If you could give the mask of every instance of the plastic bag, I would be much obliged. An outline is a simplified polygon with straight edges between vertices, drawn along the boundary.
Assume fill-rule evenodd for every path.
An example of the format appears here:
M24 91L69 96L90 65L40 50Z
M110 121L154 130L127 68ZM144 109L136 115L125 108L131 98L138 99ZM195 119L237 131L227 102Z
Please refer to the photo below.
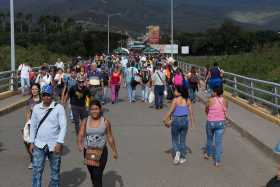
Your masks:
M148 99L150 104L152 104L154 102L155 96L153 91L151 90L149 94L149 98Z
M30 138L30 119L25 125L23 129L23 139L25 142L29 142Z

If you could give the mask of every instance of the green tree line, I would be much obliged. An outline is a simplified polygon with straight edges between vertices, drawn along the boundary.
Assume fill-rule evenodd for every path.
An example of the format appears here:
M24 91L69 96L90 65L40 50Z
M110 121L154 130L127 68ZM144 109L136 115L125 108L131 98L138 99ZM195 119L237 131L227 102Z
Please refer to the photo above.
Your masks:
M219 28L210 29L205 32L197 33L176 33L174 36L174 40L179 46L190 46L190 51L191 55L198 56L223 55L230 55L235 54L246 53L258 50L260 51L265 48L269 48L280 42L280 34L275 31L266 30L252 31L248 31L243 29L239 26L229 21L225 21ZM167 34L161 38L161 43L170 43L170 38Z
M64 55L70 57L74 57L79 55L88 57L93 56L97 53L101 53L107 50L107 31L97 31L85 26L86 24L78 22L71 18L64 18L54 15L43 15L36 18L31 14L25 14L18 12L15 16L15 38L16 44L20 50L29 50L35 51L37 47L41 52L46 50L50 53L56 54L58 56ZM0 46L2 50L6 51L6 46L10 46L10 31L9 14L4 12L0 12ZM110 34L110 43L111 49L117 48L121 40L126 40L127 37L115 32ZM9 64L8 58L4 58L2 54L1 63L3 59L5 64Z

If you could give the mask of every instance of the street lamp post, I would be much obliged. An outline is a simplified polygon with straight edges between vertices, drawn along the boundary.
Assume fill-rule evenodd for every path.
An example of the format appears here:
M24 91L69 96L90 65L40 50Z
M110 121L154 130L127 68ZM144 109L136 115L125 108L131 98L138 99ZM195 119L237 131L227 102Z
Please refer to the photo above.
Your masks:
M173 59L173 45L174 41L173 40L173 0L171 0L171 56Z
M118 13L114 13L116 14L111 14L107 16L107 23L108 27L107 34L107 43L108 41L107 46L107 53L109 56L110 50L110 17L114 16L118 16L116 15L120 16L122 14Z
M16 80L15 63L15 45L14 28L14 1L12 0L10 0L10 24L11 40L10 38L11 46L11 72L12 70L11 79L11 85L10 89L11 91L15 91L16 87Z

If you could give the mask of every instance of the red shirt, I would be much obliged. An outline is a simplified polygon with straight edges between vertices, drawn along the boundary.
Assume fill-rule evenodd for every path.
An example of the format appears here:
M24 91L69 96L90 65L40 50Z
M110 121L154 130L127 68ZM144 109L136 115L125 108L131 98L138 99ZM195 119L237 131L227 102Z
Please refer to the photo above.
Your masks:
M111 78L111 84L120 84L120 78L121 74L118 72L113 72Z

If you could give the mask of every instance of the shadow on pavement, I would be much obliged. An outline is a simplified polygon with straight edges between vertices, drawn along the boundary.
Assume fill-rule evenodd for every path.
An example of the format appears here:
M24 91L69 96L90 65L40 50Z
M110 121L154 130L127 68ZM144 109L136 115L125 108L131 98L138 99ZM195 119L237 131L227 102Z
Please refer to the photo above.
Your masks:
M117 186L124 187L124 183L122 177L115 171L108 171L108 172L104 174L103 179L103 183L104 187L115 187ZM117 185L118 184L120 185Z
M7 150L3 147L3 143L0 143L0 152Z
M76 168L70 171L66 171L61 174L61 186L64 187L76 187L82 184L84 180L85 180L87 175L86 172L82 171L82 168Z

